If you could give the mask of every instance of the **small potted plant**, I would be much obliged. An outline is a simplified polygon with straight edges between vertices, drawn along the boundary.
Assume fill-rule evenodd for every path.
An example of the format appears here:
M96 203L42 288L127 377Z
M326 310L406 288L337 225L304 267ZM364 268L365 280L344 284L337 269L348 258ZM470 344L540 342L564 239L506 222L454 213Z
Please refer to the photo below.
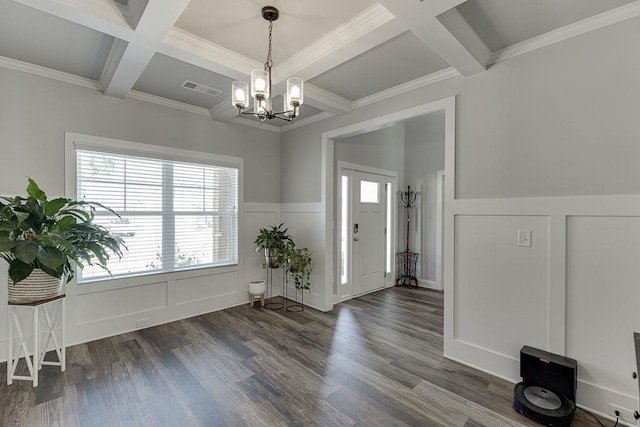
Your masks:
M296 305L287 308L288 311L302 311L304 308L304 292L310 290L310 276L312 268L311 263L312 263L311 252L308 248L296 248L294 243L287 248L287 261L286 268L287 272L293 280L296 291L295 299ZM289 309L295 307L297 308L293 310Z
M293 243L291 236L287 235L288 229L283 229L284 222L276 226L272 226L265 228L261 228L257 237L254 243L257 245L256 252L264 250L266 265L270 268L278 268L282 265L288 247L292 245Z
M96 265L108 271L106 264L111 254L122 257L122 250L126 248L122 239L110 233L109 229L93 223L96 208L100 207L116 215L114 211L98 203L61 198L49 200L46 195L30 177L27 189L28 197L0 197L0 257L9 264L9 303L29 303L54 297L61 294L63 281L67 284L74 276L74 266L83 268L85 263L89 265Z

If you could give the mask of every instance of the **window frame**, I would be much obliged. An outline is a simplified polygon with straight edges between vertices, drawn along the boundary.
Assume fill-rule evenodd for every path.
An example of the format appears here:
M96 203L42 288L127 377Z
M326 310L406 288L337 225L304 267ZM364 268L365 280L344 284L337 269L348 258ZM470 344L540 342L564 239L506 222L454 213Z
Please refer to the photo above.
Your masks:
M99 278L82 282L78 289L82 289L88 292L107 289L115 289L136 286L139 281L150 282L144 277L172 275L171 277L200 275L204 271L213 270L217 272L238 271L242 261L242 247L241 232L243 224L244 176L244 159L240 158L190 150L141 143L123 140L65 132L65 196L71 198L77 198L77 150L87 150L115 154L135 156L188 163L235 168L238 170L238 192L236 249L237 251L236 264L214 265L210 264L177 269L170 271L154 271L142 272L124 276ZM75 278L73 283L78 284Z

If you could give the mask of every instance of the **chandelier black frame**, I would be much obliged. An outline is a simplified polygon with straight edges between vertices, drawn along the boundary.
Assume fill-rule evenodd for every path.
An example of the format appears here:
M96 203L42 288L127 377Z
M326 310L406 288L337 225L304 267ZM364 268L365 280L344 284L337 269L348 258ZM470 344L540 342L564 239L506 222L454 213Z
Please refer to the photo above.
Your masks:
M232 105L238 109L238 115L252 115L260 120L261 125L268 119L280 119L293 123L294 118L299 115L299 108L303 103L303 83L302 79L294 77L287 79L287 87L284 96L284 104L283 111L278 112L274 110L272 101L273 97L272 88L272 42L273 22L279 18L279 10L272 6L264 6L262 10L262 17L269 22L269 33L267 58L262 69L255 69L251 71L251 95L255 101L253 111L245 111L249 105L249 85L242 81L233 81L232 86Z

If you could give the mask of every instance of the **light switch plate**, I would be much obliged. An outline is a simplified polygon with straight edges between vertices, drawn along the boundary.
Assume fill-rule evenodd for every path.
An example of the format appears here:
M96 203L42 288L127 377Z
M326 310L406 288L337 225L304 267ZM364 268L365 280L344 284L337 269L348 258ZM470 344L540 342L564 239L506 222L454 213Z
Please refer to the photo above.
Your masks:
M518 246L521 247L531 247L532 245L532 231L530 230L518 230Z

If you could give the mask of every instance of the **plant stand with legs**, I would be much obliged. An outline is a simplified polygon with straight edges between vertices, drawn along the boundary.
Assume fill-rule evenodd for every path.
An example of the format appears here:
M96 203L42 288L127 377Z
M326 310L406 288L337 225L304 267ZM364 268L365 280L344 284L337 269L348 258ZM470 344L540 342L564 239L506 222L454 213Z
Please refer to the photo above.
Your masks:
M281 297L281 302L274 301L274 297L275 298L273 289L274 285L273 280L273 272L274 268L268 267L266 269L266 285L267 299L264 307L271 310L279 310L285 307L285 297L286 293L285 286L285 273L283 268L283 287Z
M8 303L8 350L7 373L7 385L11 385L14 379L32 381L34 387L38 386L38 372L44 365L59 366L62 372L66 370L65 329L65 296L63 295L51 299L32 303L20 304ZM16 375L16 369L21 358L24 358L30 376ZM44 360L50 343L54 343L54 349L57 355L58 361L50 361ZM30 338L28 334L30 328L33 328L33 357L30 356L28 342ZM17 351L14 351L14 339L19 339ZM60 327L60 341L56 333L56 327ZM43 332L47 334L43 345L41 341ZM20 312L27 312L27 317L20 318ZM41 328L42 320L46 321L46 329Z

